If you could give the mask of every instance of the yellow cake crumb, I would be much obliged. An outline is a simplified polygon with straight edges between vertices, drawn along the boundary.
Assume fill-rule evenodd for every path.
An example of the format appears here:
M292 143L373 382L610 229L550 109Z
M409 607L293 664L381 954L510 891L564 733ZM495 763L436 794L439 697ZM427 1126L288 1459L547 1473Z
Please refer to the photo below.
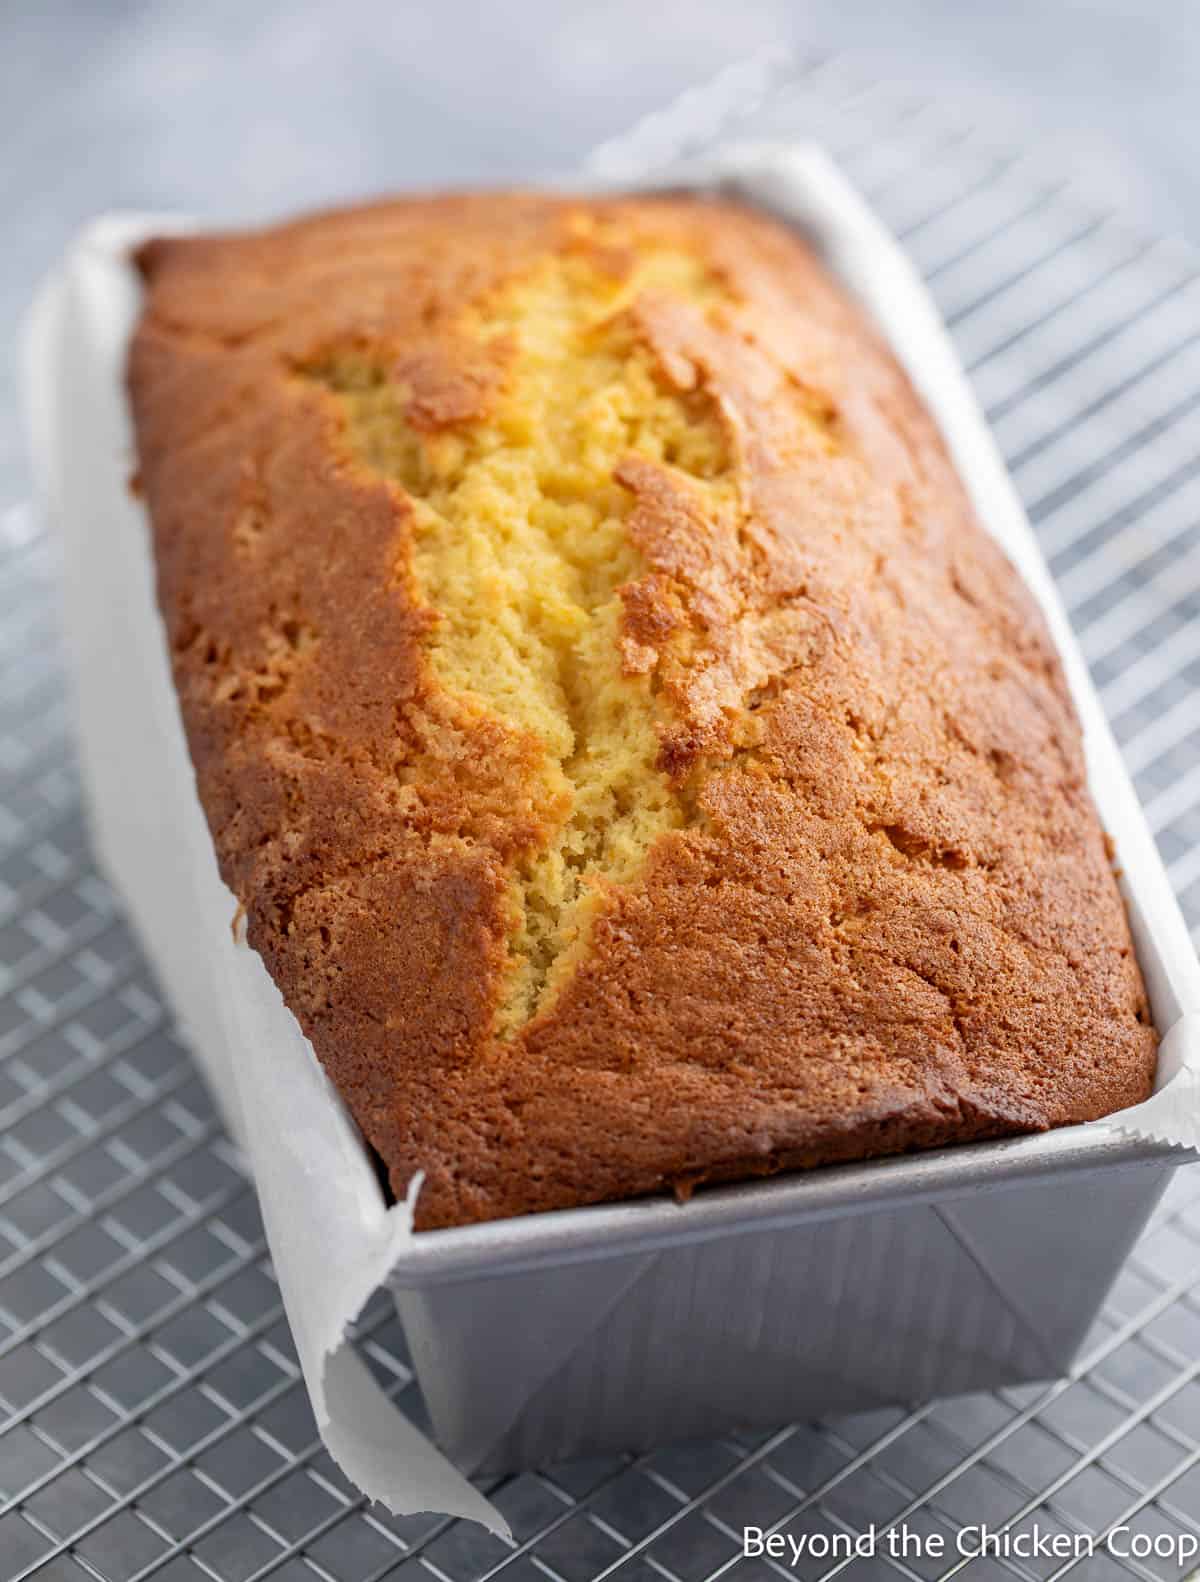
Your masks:
M633 275L611 277L587 257L561 254L475 311L463 332L480 341L511 336L517 348L514 365L486 420L423 434L405 419L403 384L346 357L330 373L347 411L352 440L371 465L402 486L415 504L413 572L420 597L440 616L431 638L431 660L441 683L533 734L545 749L544 808L561 810L548 844L527 854L514 881L511 975L498 1017L501 1031L515 1031L547 1001L575 959L605 884L632 880L656 836L685 822L681 802L661 769L651 678L623 673L618 643L622 607L618 590L645 570L624 528L632 497L612 476L621 459L632 454L685 470L701 488L728 489L729 457L721 424L706 395L672 391L635 335L627 307L642 290L664 286L702 303L717 291L695 258L665 250L643 254Z

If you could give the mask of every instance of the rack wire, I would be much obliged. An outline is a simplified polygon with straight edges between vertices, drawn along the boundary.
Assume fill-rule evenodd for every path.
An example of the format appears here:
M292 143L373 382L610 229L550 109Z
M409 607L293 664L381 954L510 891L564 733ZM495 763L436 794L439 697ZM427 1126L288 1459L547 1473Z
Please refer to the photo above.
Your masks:
M54 551L28 510L16 506L0 522L0 1578L49 1582L390 1582L394 1579L690 1582L787 1576L920 1579L960 1574L957 1559L789 1563L739 1558L743 1524L830 1535L897 1523L953 1541L963 1524L1097 1535L1120 1520L1146 1535L1200 1535L1200 1173L1185 1168L1122 1274L1071 1376L1059 1382L544 1469L490 1489L517 1536L514 1549L472 1525L430 1516L398 1520L367 1506L336 1469L316 1434L250 1188L112 895L93 867L83 824L55 631ZM936 294L1035 523L1195 935L1200 913L1200 459L1193 433L1200 396L1200 267L1185 248L1141 236L1054 177L1037 156L996 147L953 112L884 87L844 59L742 64L596 156L610 170L702 146L723 135L819 135L900 235ZM1097 1556L1074 1563L990 1557L963 1566L972 1579L1177 1577L1172 1559ZM402 1406L422 1416L394 1310L379 1296L359 1323L359 1349Z

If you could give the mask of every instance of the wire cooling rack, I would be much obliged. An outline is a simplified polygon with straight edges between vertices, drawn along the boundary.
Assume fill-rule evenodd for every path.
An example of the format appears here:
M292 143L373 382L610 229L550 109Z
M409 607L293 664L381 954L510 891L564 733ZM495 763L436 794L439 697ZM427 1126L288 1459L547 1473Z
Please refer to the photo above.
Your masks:
M1071 1378L1056 1383L564 1466L510 1479L490 1490L517 1535L514 1550L474 1526L431 1516L398 1520L365 1506L322 1449L307 1403L250 1187L87 846L55 640L53 550L24 509L3 516L0 591L0 1580L379 1582L395 1578L664 1582L833 1575L831 1564L739 1560L741 1527L787 1519L788 1532L846 1533L899 1521L952 1542L962 1524L1097 1535L1119 1520L1148 1535L1200 1534L1200 1173L1184 1169L1114 1290ZM1200 267L1186 250L1136 235L1027 158L996 149L942 107L903 97L836 61L740 66L596 155L609 169L674 154L722 134L818 134L899 233L934 290L1028 505L1190 921L1200 917ZM1120 1561L1102 1554L1078 1564L990 1559L967 1566L971 1578L1176 1577L1171 1558ZM362 1354L406 1408L422 1413L393 1310L377 1297L359 1324ZM846 1568L848 1579L944 1576L952 1563L878 1558Z

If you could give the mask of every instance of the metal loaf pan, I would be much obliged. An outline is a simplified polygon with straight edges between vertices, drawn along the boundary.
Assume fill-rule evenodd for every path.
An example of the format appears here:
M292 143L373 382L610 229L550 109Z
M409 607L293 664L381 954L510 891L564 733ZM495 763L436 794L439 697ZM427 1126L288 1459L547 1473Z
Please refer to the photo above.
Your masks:
M1029 1137L867 1162L700 1193L685 1206L660 1198L419 1234L394 1265L391 1282L438 1439L464 1470L499 1474L555 1459L809 1417L1049 1378L1067 1371L1126 1255L1187 1151L1105 1122ZM819 153L773 149L734 149L702 172L686 171L671 185L730 185L803 227L868 306L938 418L987 526L1018 507L928 299L894 246ZM1049 609L1085 727L1092 787L1125 866L1123 886L1160 1033L1200 1004L1196 970L1170 890L1026 523L1007 546Z
M439 1442L465 1470L499 1474L558 1458L719 1433L741 1424L769 1424L1059 1376L1067 1370L1116 1275L1185 1152L1095 1126L841 1167L699 1194L687 1205L656 1199L422 1234L392 1272L394 1293Z

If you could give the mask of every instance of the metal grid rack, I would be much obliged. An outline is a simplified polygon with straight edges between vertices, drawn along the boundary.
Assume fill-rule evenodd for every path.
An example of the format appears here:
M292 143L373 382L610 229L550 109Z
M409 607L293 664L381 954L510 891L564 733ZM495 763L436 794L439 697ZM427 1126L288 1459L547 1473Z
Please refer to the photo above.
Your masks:
M1200 1533L1200 1174L1185 1169L1121 1277L1072 1377L1057 1383L554 1468L508 1480L490 1491L517 1534L515 1550L470 1525L433 1517L397 1520L366 1506L333 1465L316 1435L249 1185L110 894L88 857L55 639L52 550L25 509L3 516L0 591L0 1578L120 1582L384 1582L393 1578L662 1582L782 1576L915 1579L952 1574L957 1563L858 1561L846 1567L738 1560L743 1523L833 1534L896 1521L949 1538L966 1522L1097 1534L1121 1518L1145 1533ZM1200 921L1200 480L1193 414L1200 403L1200 268L1184 249L1139 237L1049 177L1036 158L998 151L940 107L896 95L838 60L740 67L601 154L607 164L653 159L722 133L819 134L902 237L935 291L1035 522L1191 923ZM360 1350L402 1402L421 1413L392 1307L379 1296L360 1322ZM1172 1577L1171 1561L1122 1562L1100 1555L1077 1565L991 1559L966 1565L971 1578Z

